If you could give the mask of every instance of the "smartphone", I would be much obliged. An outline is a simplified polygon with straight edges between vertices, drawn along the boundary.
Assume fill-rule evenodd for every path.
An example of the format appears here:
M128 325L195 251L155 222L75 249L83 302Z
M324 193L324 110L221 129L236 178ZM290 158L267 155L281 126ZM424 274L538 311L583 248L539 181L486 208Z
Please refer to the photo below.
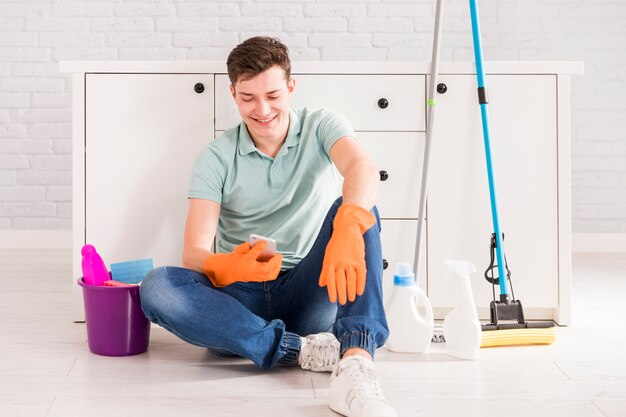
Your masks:
M257 259L259 261L263 262L267 261L271 258L276 254L276 241L273 239L265 237L255 234L249 234L249 242L251 247L255 246L258 242L263 241L267 242L267 244L263 251Z

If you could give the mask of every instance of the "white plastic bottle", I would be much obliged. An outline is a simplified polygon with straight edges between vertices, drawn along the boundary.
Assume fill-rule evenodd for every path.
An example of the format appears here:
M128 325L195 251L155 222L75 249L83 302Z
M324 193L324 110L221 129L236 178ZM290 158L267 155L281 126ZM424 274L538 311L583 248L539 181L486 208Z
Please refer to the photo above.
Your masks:
M393 291L386 309L386 313L390 334L385 346L391 351L413 353L422 353L427 351L430 345L433 334L434 323L432 307L426 295L416 284L415 276L409 263L397 263ZM420 312L419 306L424 308L424 313Z
M447 314L444 320L444 337L446 342L448 354L455 357L465 359L474 360L478 358L482 335L482 331L471 289L470 282L470 274L476 272L475 266L469 262L457 260L445 260L444 263L448 268L449 271L446 279L452 281L456 294L456 306L451 312Z

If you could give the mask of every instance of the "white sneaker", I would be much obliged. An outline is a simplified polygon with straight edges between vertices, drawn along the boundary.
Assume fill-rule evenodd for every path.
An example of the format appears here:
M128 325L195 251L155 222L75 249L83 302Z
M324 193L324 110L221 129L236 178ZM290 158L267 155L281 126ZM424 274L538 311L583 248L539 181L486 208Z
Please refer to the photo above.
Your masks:
M332 333L321 333L314 334L301 338L301 347L298 362L303 369L318 372L332 372L339 359L339 352L340 346L339 342Z
M378 375L374 368L372 361L357 355L345 358L340 361L331 375L329 397L329 405L332 410L349 417L397 417L396 411L387 401L382 391Z

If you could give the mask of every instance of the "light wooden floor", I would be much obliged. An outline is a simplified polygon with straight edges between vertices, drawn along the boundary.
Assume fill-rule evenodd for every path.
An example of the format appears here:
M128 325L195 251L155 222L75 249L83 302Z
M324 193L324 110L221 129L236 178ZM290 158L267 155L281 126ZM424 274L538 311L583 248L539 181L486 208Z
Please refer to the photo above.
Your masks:
M149 352L134 357L110 358L90 354L86 344L85 325L73 323L70 316L70 295L71 255L69 251L4 251L0 255L0 416L57 417L88 416L168 416L338 416L327 408L328 374L320 374L284 367L264 373L247 361L218 358L197 347L186 344L159 328L153 330ZM445 345L434 345L430 353L421 355L401 355L379 350L376 362L386 394L401 416L479 416L483 417L542 416L626 416L626 257L581 255L574 258L574 326L557 330L557 343L553 346L482 349L479 361L457 361L445 355Z

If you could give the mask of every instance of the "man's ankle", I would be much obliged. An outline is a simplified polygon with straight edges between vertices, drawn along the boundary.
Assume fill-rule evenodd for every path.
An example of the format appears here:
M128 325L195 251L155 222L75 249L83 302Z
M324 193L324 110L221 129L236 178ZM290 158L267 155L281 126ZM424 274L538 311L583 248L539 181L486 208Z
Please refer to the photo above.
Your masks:
M353 355L361 356L371 361L372 357L370 353L366 350L361 348L353 347L355 348L350 348L346 350L342 356L342 360L350 356L355 356Z

